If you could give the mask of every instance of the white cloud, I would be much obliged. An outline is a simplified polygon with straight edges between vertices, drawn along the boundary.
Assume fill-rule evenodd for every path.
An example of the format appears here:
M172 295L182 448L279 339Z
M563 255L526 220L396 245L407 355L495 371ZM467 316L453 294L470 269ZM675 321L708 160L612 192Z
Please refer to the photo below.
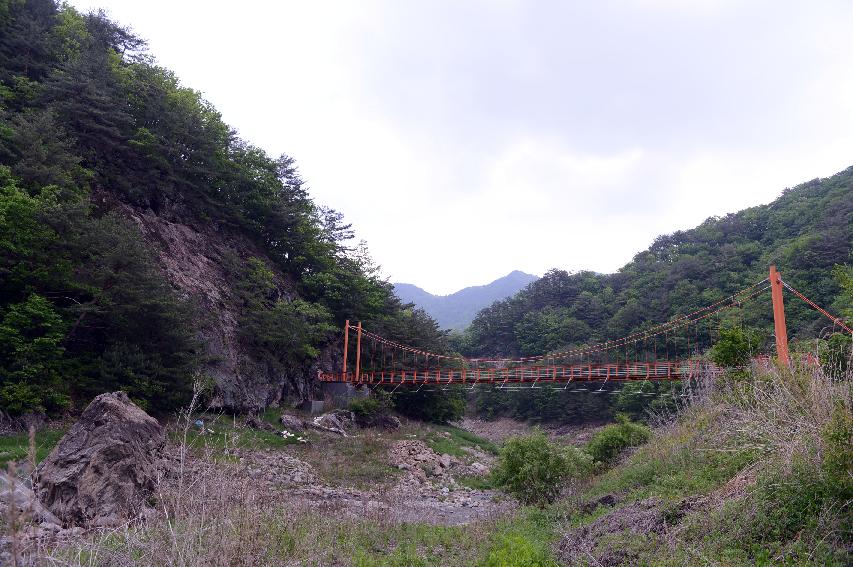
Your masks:
M486 282L517 268L540 274L550 268L615 270L662 233L689 228L708 217L771 201L784 187L841 170L853 162L853 33L853 5L843 2L616 0L597 2L500 2L441 0L419 3L384 1L195 2L75 0L81 9L104 3L115 18L150 40L151 51L189 85L204 92L243 136L275 154L285 152L296 158L316 200L344 212L390 277L444 293Z

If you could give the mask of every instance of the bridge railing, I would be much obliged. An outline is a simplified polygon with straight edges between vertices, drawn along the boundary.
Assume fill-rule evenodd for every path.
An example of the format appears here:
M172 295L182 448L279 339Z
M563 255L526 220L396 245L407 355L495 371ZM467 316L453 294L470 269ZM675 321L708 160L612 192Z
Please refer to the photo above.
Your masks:
M635 362L616 364L587 364L538 366L511 368L469 369L426 369L363 371L357 376L353 373L320 373L320 380L327 382L347 382L357 384L417 385L428 384L487 384L559 382L670 380L683 380L705 372L717 370L713 364L698 360L658 362Z

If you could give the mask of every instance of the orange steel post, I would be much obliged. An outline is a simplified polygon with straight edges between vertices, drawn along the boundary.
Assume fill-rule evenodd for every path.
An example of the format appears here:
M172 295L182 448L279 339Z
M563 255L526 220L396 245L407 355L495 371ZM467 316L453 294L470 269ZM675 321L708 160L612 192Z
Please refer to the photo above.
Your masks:
M343 359L343 379L346 383L347 379L347 369L348 347L348 334L350 323L347 319L345 323L344 336Z
M355 381L358 382L360 377L360 365L361 351L360 349L361 343L362 325L360 321L357 325L357 343L356 362L355 377Z
M770 265L769 278L771 285L771 292L774 320L774 327L776 339L777 356L781 364L790 365L789 357L787 335L785 318L781 275L776 269L775 265Z

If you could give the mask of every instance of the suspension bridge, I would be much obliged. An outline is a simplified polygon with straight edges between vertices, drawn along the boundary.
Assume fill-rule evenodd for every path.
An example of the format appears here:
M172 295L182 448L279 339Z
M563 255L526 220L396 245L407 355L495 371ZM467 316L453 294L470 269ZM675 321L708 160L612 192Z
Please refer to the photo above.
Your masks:
M469 358L432 352L389 340L348 321L344 325L342 367L340 372L320 372L319 381L383 386L434 386L491 384L500 387L511 387L592 382L661 381L687 381L700 376L717 374L721 369L699 355L714 344L719 336L719 317L726 311L738 308L770 291L777 357L781 364L790 364L782 289L787 290L846 332L853 334L853 330L840 319L832 315L785 282L775 267L771 265L768 277L723 299L689 313L618 339L536 356L513 358Z

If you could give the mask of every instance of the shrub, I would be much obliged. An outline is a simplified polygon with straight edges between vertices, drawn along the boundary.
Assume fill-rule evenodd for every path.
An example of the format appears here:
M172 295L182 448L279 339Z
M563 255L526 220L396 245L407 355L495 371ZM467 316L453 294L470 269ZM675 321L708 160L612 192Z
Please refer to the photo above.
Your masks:
M650 429L643 425L631 422L625 416L617 416L618 423L609 425L597 432L587 444L586 450L596 463L607 465L613 463L620 454L627 448L641 445L647 441L651 435Z
M24 383L11 383L0 387L0 411L5 411L14 417L30 411L39 412L44 412L53 414L69 406L70 401L64 394L41 387L37 387Z
M348 409L353 412L357 423L362 426L370 426L378 419L388 415L394 405L388 393L382 390L375 389L369 397L351 399L348 405Z
M839 501L850 501L853 496L853 415L843 404L837 402L830 421L823 429L822 434L824 445L824 451L822 465L822 472L829 490Z
M834 333L825 341L823 341L823 348L819 351L820 364L826 374L836 379L842 379L847 375L848 365L851 355L851 337L845 334L839 333Z
M525 503L543 504L554 500L559 494L560 486L566 479L585 475L591 468L592 460L588 454L574 447L563 447L548 440L544 433L538 432L529 436L512 438L506 441L500 452L497 466L493 473L494 482Z

